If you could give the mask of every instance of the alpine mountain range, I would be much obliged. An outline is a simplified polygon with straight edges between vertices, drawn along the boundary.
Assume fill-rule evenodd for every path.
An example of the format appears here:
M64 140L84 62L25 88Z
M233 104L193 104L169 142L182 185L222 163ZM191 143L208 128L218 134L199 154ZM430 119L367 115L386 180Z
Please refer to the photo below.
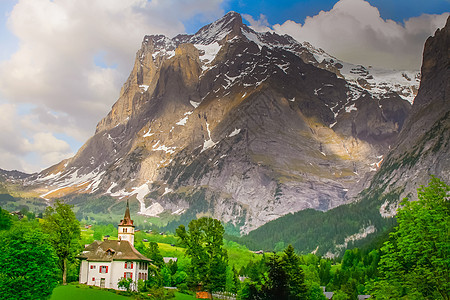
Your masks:
M68 202L82 194L111 197L117 200L136 199L139 203L138 213L142 215L190 219L200 215L210 215L246 234L267 223L288 214L308 209L326 211L345 204L358 202L377 192L378 212L383 218L393 218L398 202L405 196L416 197L416 189L427 182L431 174L450 182L450 137L449 22L425 43L422 72L386 70L343 62L306 42L301 43L287 35L279 35L273 32L257 32L243 23L239 13L229 12L222 18L202 28L194 35L181 34L171 38L161 35L145 35L131 72L110 112L98 123L95 133L79 150L75 156L30 176L17 175L27 190L37 191L43 199L65 198ZM395 197L383 196L394 193Z

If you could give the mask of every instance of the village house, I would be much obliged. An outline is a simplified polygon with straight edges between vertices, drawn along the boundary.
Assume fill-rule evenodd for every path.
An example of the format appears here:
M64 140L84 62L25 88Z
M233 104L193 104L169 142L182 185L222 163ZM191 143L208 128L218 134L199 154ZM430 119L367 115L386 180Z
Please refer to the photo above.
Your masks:
M140 279L144 280L148 280L148 268L151 261L134 248L134 237L135 227L130 216L128 201L124 217L118 225L118 240L113 240L95 241L86 247L82 253L77 257L81 260L79 283L98 286L104 288L118 289L118 282L123 278L129 278L135 281ZM137 285L133 285L134 290Z

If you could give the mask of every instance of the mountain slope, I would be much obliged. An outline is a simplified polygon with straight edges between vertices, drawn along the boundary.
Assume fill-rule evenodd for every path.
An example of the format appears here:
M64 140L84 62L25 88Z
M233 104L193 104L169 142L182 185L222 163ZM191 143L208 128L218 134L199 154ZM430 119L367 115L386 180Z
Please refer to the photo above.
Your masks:
M63 197L74 200L79 194L108 195L117 199L136 198L139 203L139 213L148 216L169 215L171 219L186 220L205 213L216 217L245 233L288 213L310 208L325 211L351 201L369 182L389 148L397 141L397 136L410 112L411 106L407 100L414 91L415 82L409 76L391 72L399 83L388 87L385 81L376 79L377 71L341 62L307 44L298 43L293 38L268 32L260 34L243 24L239 14L231 12L215 22L202 28L195 35L178 35L172 39L159 35L146 36L137 54L133 69L110 113L98 123L95 135L71 158L27 179L28 184L47 190L41 197L48 199ZM400 97L396 90L406 91Z
M395 214L400 200L407 196L412 200L417 199L417 188L428 183L430 175L434 175L446 182L450 182L450 77L450 58L448 50L450 45L450 17L445 27L428 39L424 47L421 84L410 115L407 119L396 142L370 183L369 187L360 193L357 202L332 209L326 212L307 210L288 215L266 224L244 236L240 241L254 249L272 249L276 243L293 244L296 248L306 253L314 251L319 254L331 256L341 253L345 248L363 244L367 241L366 237L382 234L395 225Z

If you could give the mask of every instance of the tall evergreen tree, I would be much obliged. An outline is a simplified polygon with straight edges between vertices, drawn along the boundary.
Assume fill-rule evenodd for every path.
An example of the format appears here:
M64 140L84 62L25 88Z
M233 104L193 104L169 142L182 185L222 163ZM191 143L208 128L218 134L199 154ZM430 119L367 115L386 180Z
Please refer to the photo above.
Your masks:
M81 249L80 241L81 237L80 224L76 218L71 206L63 203L57 199L53 207L51 206L47 207L45 212L42 226L45 233L47 233L59 259L59 268L61 269L62 273L63 284L66 284L67 280L68 263L72 262Z
M231 291L234 293L237 293L239 291L241 283L239 277L239 275L233 264L232 270L233 276L233 287Z
M281 257L284 262L284 266L286 273L288 277L289 295L289 299L295 300L300 299L307 299L307 288L305 282L305 278L303 270L300 265L300 260L299 256L295 252L294 247L290 244L284 251L284 255Z
M286 271L286 266L284 260L274 253L273 257L270 257L267 263L268 269L267 279L265 283L262 287L262 298L268 300L289 299L290 295L289 277Z

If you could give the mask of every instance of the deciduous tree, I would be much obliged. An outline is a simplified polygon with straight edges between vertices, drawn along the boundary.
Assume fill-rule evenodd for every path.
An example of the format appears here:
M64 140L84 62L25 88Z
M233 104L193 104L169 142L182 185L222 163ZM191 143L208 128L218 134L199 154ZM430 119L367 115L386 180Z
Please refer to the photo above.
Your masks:
M61 269L62 273L63 284L66 284L66 280L68 267L67 263L72 261L81 249L80 244L81 235L79 222L76 218L74 213L71 208L72 207L58 200L54 204L54 206L47 207L45 212L42 226L44 231L50 236L50 240L54 248L59 259L59 268Z
M151 259L153 264L161 268L163 267L164 263L163 257L160 252L159 247L157 243L153 241L151 241L147 249L147 257Z
M398 225L390 235L390 239L385 243L382 249L383 254L380 261L381 280L373 284L371 293L377 298L382 299L399 298L405 296L416 299L424 298L429 299L450 299L450 280L449 276L450 256L450 237L449 233L450 223L450 206L449 195L450 187L436 177L432 177L428 185L418 189L418 201L403 200L397 214Z
M12 225L12 220L11 216L8 211L5 210L0 207L0 230L8 230Z
M201 282L208 291L219 291L225 289L226 281L226 269L228 261L227 251L223 247L223 240L224 228L218 220L210 218L204 217L197 220L193 220L189 223L187 232L184 225L180 225L176 230L176 234L180 238L181 242L186 248L186 255L191 258L191 263L188 274L188 281L191 287L195 286Z
M18 223L8 231L4 231L0 233L0 299L48 299L52 293L57 284L58 279L57 257L47 235L42 232L36 225L24 223Z

